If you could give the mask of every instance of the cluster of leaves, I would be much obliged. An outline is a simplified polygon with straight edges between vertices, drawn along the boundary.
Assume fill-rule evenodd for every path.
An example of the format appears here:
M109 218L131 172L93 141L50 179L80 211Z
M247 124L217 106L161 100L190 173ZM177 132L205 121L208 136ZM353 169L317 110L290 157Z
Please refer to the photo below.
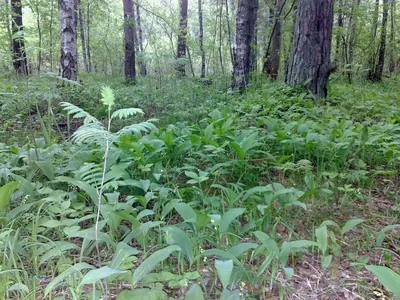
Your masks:
M324 221L305 239L299 237L301 233L289 228L290 234L283 239L276 228L297 215L307 213L307 201L320 205L323 199L343 205L361 196L358 187L372 183L374 175L391 177L398 170L400 159L399 149L400 127L396 121L382 123L353 121L350 115L342 115L333 107L324 110L305 94L301 95L282 87L273 87L268 92L286 95L290 101L282 102L272 96L251 97L247 94L239 97L241 103L234 111L223 103L198 123L180 122L156 129L154 120L142 121L138 117L133 124L120 124L122 129L112 130L111 122L143 113L138 109L110 110L121 105L109 87L101 91L106 122L68 102L60 104L70 116L83 119L83 125L71 136L74 143L52 144L51 140L39 139L22 147L0 145L0 208L1 294L7 297L35 297L39 294L60 297L67 294L77 299L97 299L105 293L119 293L117 299L134 299L141 298L164 299L170 296L185 296L195 299L209 299L218 295L223 299L238 299L243 296L256 298L267 294L281 272L287 281L293 277L297 255L307 249L320 254L322 268L328 268L334 257L341 256L343 236L366 221L362 219L350 220L341 227L332 221ZM386 271L382 276L382 267L368 266L392 292L397 293L389 279L399 275ZM377 245L381 247L386 233L397 226L393 225L382 229L377 238ZM96 241L100 244L100 266L96 257ZM250 289L258 284L262 289ZM96 211L101 214L97 223Z

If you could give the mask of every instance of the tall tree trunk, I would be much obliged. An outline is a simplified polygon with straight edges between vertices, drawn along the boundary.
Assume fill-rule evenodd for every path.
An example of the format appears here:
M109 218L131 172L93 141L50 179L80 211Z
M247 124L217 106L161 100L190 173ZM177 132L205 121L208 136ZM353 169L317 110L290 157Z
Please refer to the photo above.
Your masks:
M377 34L378 23L379 15L379 10L380 0L376 0L375 3L375 8L373 16L372 28L371 33L371 42L369 42L373 45L375 45L375 41ZM376 62L376 50L375 46L374 46L369 58L368 62L368 66L369 70L367 78L369 78L369 79L373 77L374 70Z
M83 18L83 12L81 0L78 0L78 15L80 31L81 44L82 48L82 54L84 65L85 71L88 72L87 52L86 46L85 33Z
M292 86L305 85L318 98L325 98L327 95L327 83L330 73L330 60L333 22L334 9L333 11L334 0L298 0L294 37L286 78L286 82Z
M50 38L50 46L49 44L50 50L49 49L50 58L50 67L51 73L53 70L53 33L54 9L54 0L51 0L50 20L50 28L49 32Z
M226 0L225 3L225 12L227 25L228 33L228 43L229 47L230 55L232 66L234 65L234 49L232 49L232 35L230 23L229 11L228 0Z
M252 52L252 48L251 44L254 38L254 36L258 6L258 0L239 0L236 19L236 51L233 74L232 85L232 89L243 89L248 85L250 73Z
M77 5L77 0L59 0L59 9L61 29L61 52L59 72L60 76L67 79L75 81L77 80L77 50L76 29L77 21L76 17Z
M88 67L88 71L91 72L93 71L93 65L91 53L90 33L91 29L90 24L91 26L91 18L90 9L91 1L89 0L87 2L87 16L86 20L87 28L87 51Z
M389 4L389 0L383 0L383 11L382 26L380 43L378 53L378 58L377 63L374 69L374 71L369 78L370 80L375 81L381 81L382 77L385 59L386 43L387 28L388 14Z
M134 24L135 20L133 14L133 4L132 0L123 0L124 18L125 22L124 27L125 51L125 77L126 79L134 82L136 79L135 57L135 53L134 32L135 31Z
M136 21L139 38L138 43L139 41L140 57L140 74L141 76L145 76L147 75L147 71L146 64L144 58L143 36L143 33L141 23L141 16L140 9L139 5L136 5Z
M27 57L26 57L24 36L23 32L22 11L22 7L21 0L11 0L12 16L12 22L13 44L13 65L16 72L20 74L28 74Z
M177 60L181 59L186 58L186 51L187 45L186 47L187 39L187 27L188 19L187 21L188 7L188 0L180 0L180 21L178 38L177 53ZM178 74L178 76L184 76L185 74L185 65L186 64L179 60L176 66L176 70Z
M390 8L391 14L391 22L390 41L390 54L389 71L391 75L394 71L395 67L395 61L394 57L395 49L395 16L396 8L395 3L396 5L396 0L391 0L391 10Z
M271 37L267 49L269 49L271 44L271 51L267 61L264 64L264 70L274 81L277 78L280 66L281 39L282 14L286 0L275 0L275 19L274 26L272 30ZM269 52L269 50L266 51Z
M198 4L199 22L199 32L200 30L199 38L201 57L201 78L205 78L205 70L206 62L204 46L204 38L203 19L202 0L198 0Z
M343 52L342 55L340 49L343 49L342 39L343 37L343 10L343 0L339 0L338 3L338 17L337 24L338 28L336 36L336 40L335 57L334 63L335 67L339 67L339 61L340 57L342 62L343 62ZM344 66L340 63L340 67Z
M352 75L354 67L353 65L354 61L354 49L356 42L357 34L356 36L357 22L357 16L358 10L361 0L354 0L352 4L352 6L350 18L349 23L350 31L348 41L348 68L347 72L349 83L353 82L352 81Z
M223 59L222 48L222 41L223 43L222 36L222 20L223 4L222 0L220 0L220 5L218 14L219 22L219 57L221 69L222 75L225 75Z

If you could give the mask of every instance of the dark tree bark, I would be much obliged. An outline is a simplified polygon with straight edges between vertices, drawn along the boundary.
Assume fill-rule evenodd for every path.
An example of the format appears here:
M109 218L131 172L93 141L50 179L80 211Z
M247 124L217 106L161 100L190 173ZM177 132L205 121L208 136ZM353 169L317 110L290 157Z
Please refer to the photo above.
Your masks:
M124 26L124 32L125 54L125 78L130 81L136 81L135 55L135 49L134 36L135 26L134 28L135 19L133 13L133 4L132 0L123 0L124 18L125 23Z
M77 0L59 0L59 9L61 29L61 52L59 72L60 76L67 79L75 81L77 80L77 36L76 32L77 18L76 10L77 12Z
M199 38L201 57L201 78L205 78L205 72L206 62L204 46L204 38L203 19L202 0L198 0L198 4L199 22L199 32L200 30Z
M383 0L383 11L382 26L380 42L378 53L378 59L375 67L373 72L371 73L370 74L369 79L377 82L382 80L382 77L385 59L386 43L387 28L388 14L389 4L389 0Z
M180 0L180 21L178 38L177 53L177 60L181 59L186 58L187 40L187 27L188 19L187 21L188 7L188 0ZM176 66L176 69L178 76L184 76L185 74L185 64L180 61L179 60Z
M22 8L21 0L11 0L12 16L12 22L13 44L13 65L16 72L20 74L28 74L27 58L25 50L25 44L23 32Z
M146 76L147 74L147 69L146 64L144 60L144 56L143 37L143 33L141 23L141 16L140 9L139 5L136 5L136 21L138 34L139 38L138 43L139 43L140 57L140 75L142 76Z
M395 66L394 51L395 53L395 16L396 8L395 3L396 5L396 0L391 0L391 9L390 7L391 14L391 24L390 39L389 44L390 42L390 54L389 71L391 75L394 72Z
M83 11L82 7L81 0L78 0L78 16L80 32L81 44L82 50L82 54L84 65L85 71L88 72L87 52L86 46L85 33L83 18Z
M251 44L254 38L254 37L258 6L258 0L239 0L236 19L236 49L234 66L232 84L232 88L241 90L248 85L251 66L252 50Z
M282 23L282 14L283 10L286 0L275 0L275 18L274 25L272 31L270 40L267 47L267 51L268 53L271 46L270 54L267 60L264 64L263 71L269 75L274 81L277 78L280 66L281 50L281 43L282 37L281 39L282 29L281 31Z
M286 76L286 82L292 86L304 85L318 98L325 98L327 95L327 83L330 73L330 61L332 36L333 18L334 11L333 10L334 0L299 0L298 2L293 43Z

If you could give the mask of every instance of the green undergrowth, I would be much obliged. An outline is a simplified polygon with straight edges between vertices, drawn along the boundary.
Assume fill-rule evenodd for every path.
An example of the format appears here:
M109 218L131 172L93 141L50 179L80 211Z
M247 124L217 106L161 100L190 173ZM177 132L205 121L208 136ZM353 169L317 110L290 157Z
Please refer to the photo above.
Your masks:
M65 82L63 88L57 88L57 80L51 73L37 78L1 78L0 102L2 106L0 133L4 138L0 144L0 293L6 299L100 299L101 295L121 299L266 299L272 297L288 298L301 288L294 283L300 267L306 260L323 274L347 267L357 285L354 292L368 298L379 283L357 280L357 272L373 272L384 285L378 288L397 294L395 283L399 272L398 238L400 142L399 83L394 78L377 85L362 81L350 85L338 78L331 82L329 99L318 101L307 93L261 79L240 95L228 90L228 81L217 79L210 83L191 79L139 79L137 85L126 85L120 78L86 77L79 85ZM340 292L340 285L332 293Z

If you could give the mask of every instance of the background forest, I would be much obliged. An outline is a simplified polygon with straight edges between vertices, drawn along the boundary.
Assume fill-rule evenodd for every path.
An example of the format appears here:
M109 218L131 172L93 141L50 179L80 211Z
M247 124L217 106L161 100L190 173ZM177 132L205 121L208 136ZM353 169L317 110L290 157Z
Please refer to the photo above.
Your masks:
M0 0L0 299L394 299L400 296L400 32L399 27L400 3L396 0Z

